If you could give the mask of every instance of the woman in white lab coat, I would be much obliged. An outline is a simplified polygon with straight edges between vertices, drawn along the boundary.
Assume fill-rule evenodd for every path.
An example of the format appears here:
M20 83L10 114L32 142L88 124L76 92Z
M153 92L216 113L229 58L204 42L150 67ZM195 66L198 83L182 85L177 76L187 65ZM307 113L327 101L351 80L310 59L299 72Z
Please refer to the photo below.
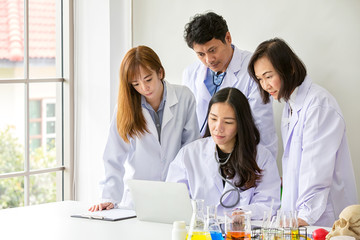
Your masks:
M112 208L119 203L123 206L132 206L132 201L125 181L129 179L135 179L165 181L169 166L182 146L199 138L199 130L197 122L195 99L190 90L186 86L174 85L164 80L165 72L160 60L156 53L151 48L144 46L139 46L128 51L123 60L120 67L120 81L118 103L110 127L108 139L103 157L105 170L105 178L102 184L102 202L93 206L88 210L93 211Z
M276 163L272 155L266 148L259 144L260 134L254 122L249 104L245 96L237 88L224 88L215 94L210 101L208 109L208 123L204 138L195 141L182 148L170 166L166 181L175 182L182 182L187 185L192 199L204 199L206 205L216 205L220 216L226 211L237 207L247 210L252 210L252 219L261 219L265 211L269 211L273 200L273 214L278 209L280 202L280 180Z
M281 128L284 151L282 159L283 181L283 191L281 208L286 211L298 211L299 225L332 226L344 207L357 203L357 197L354 173L346 136L345 122L340 109L334 97L323 88L313 83L306 73L306 67L297 56L283 40L276 38L264 42L260 44L253 55L248 67L249 74L257 81L264 103L269 102L270 95L275 99L285 101L285 106L283 111Z

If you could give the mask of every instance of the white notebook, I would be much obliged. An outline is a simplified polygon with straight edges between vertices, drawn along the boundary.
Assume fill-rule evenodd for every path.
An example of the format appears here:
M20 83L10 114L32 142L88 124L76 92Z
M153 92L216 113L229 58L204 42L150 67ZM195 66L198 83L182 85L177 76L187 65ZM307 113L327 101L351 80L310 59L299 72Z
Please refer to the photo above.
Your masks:
M132 179L127 181L134 202L136 214L139 220L173 224L174 221L185 221L188 226L190 223L192 212L192 207L187 186L183 183L179 183L155 181L138 180Z
M136 217L135 211L133 210L117 208L112 208L114 209L91 212L87 211L82 213L71 215L71 217L83 218L110 221L114 221L123 220Z

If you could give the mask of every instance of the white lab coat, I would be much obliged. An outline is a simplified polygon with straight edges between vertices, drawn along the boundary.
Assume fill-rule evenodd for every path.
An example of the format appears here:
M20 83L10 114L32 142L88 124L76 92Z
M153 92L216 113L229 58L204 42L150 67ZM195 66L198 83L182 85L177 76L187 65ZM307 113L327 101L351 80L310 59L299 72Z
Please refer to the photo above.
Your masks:
M275 159L277 155L277 139L272 106L272 102L267 104L263 104L258 87L254 80L249 75L247 71L248 64L252 53L238 49L234 45L234 51L233 56L229 64L222 84L219 89L222 89L228 87L233 87L239 89L245 96L247 98L251 108L253 117L261 135L261 144L267 148L272 154ZM207 115L208 105L212 96L210 94L204 82L207 72L207 68L201 61L197 61L185 69L183 73L183 84L189 87L195 96L197 102L197 106L196 108L199 126L201 128ZM201 134L202 136L204 133L206 128L205 126Z
M173 162L171 163L166 181L173 182L182 182L186 184L189 190L190 195L192 199L204 199L205 206L216 205L219 216L224 214L224 210L232 210L224 208L220 204L220 197L228 190L233 188L227 181L224 188L222 179L219 174L218 164L215 159L215 143L210 135L210 137L199 139L187 145L181 149ZM252 219L262 219L264 212L270 210L272 199L274 199L273 214L275 214L280 205L280 179L276 162L269 151L261 145L258 145L257 151L257 163L259 168L263 170L261 180L256 187L251 188L245 191L241 191L240 198L240 203L235 207L240 207L243 209L252 211ZM237 199L237 192L232 192L222 199L226 205L234 204Z
M290 105L294 111L288 121L289 106L287 102L284 108L281 127L284 150L282 161L283 181L282 210L298 210L298 216L311 225L330 227L338 217L340 213L346 206L357 203L356 187L352 163L347 142L345 122L340 109L335 99L326 90L315 84L307 77L299 87L295 100L295 104Z
M175 85L166 82L167 92L167 98L164 107L163 117L161 131L161 144L159 143L157 129L148 111L144 108L142 108L149 132L140 137L130 138L130 143L125 143L118 133L116 120L117 106L113 116L110 127L108 139L103 156L105 171L105 179L101 183L103 188L102 193L103 202L107 201L115 203L121 202L120 205L132 207L132 202L126 182L127 179L135 179L165 181L169 165L173 160L182 146L199 138L199 129L197 124L197 120L195 106L195 98L189 89L185 86Z

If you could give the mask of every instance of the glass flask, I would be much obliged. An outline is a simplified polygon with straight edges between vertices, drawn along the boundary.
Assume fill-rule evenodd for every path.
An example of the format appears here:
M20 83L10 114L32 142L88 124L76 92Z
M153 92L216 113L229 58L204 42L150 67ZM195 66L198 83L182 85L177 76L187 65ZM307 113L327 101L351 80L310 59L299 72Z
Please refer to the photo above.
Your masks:
M193 212L188 233L187 240L211 240L211 237L207 227L205 223L204 208L204 200L200 199L196 199L198 200L192 200Z
M223 240L222 232L219 224L217 218L217 210L216 206L212 205L213 206L207 206L207 213L206 224L210 233L211 237L212 240Z

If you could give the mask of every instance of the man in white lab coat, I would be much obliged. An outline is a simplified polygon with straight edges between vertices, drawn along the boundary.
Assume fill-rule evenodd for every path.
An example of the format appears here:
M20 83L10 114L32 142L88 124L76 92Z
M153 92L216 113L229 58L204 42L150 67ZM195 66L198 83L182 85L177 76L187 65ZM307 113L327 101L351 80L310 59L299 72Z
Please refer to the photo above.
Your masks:
M194 94L197 102L197 107L196 107L199 126L202 136L205 131L207 111L208 104L214 93L223 88L228 87L234 87L238 89L245 95L249 102L256 125L260 131L261 137L260 143L268 149L275 159L277 154L277 140L272 107L272 103L263 104L256 84L247 72L248 63L251 56L250 52L241 50L232 44L232 39L225 20L220 16L212 12L204 14L196 15L185 27L184 38L190 48L194 50L200 60L192 64L185 69L183 75L183 84L189 87Z

